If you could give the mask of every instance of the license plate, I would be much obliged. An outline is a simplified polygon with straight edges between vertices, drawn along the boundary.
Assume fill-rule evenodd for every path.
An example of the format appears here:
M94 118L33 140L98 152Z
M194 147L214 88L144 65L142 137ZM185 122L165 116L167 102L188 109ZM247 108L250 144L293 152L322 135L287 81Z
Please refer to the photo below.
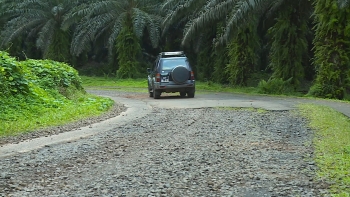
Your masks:
M162 77L161 80L161 82L169 82L169 78L167 77Z

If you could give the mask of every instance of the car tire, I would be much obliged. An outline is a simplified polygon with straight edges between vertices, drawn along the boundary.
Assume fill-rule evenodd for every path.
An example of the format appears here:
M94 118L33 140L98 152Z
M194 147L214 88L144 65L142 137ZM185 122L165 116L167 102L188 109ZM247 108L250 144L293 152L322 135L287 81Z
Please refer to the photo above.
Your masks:
M180 97L185 97L186 96L186 92L180 92Z
M195 89L191 90L188 92L187 93L188 98L194 98L195 94L195 90L193 90Z
M155 99L159 99L161 94L161 92L153 89L153 93L152 91L153 95L154 100Z
M148 82L148 87L149 97L153 97L153 92L151 91L152 89L149 83Z

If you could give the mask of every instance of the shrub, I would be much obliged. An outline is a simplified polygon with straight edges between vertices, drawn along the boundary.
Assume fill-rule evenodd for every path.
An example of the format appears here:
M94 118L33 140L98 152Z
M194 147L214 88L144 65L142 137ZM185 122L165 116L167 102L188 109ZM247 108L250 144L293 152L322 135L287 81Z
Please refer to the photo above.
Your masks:
M332 84L326 84L320 85L322 84L315 83L310 89L308 93L308 95L309 95L322 98L333 98L335 97L339 99L343 98L345 93L345 89L342 87L339 88Z
M3 136L13 135L48 126L63 124L69 122L78 120L82 118L100 114L110 108L114 103L112 99L88 95L81 86L81 80L76 70L64 63L57 62L50 60L28 60L19 62L10 56L5 52L0 52L0 126L0 137Z
M24 111L29 107L40 106L44 108L58 108L71 101L67 99L74 97L78 93L85 93L85 92L81 85L81 80L76 70L66 64L50 60L34 60L30 59L25 61L20 62L9 56L6 52L0 51L0 104L2 107L0 110L0 114L5 117L12 119L9 113L15 110L19 114Z
M78 90L82 90L81 81L77 71L73 68L67 64L50 60L34 60L30 59L25 61L21 62L23 67L27 72L26 77L30 79L30 81L36 84L40 87L46 89L54 89L58 90L61 88L65 88L72 87Z
M9 56L7 52L0 51L0 91L4 97L5 97L16 94L25 94L29 93L29 84L28 80L24 77L24 73L19 63L13 58Z
M258 91L259 93L268 94L276 94L278 95L285 94L293 92L293 88L290 84L291 79L289 79L286 81L280 78L272 78L267 81L263 80L260 81L258 85Z

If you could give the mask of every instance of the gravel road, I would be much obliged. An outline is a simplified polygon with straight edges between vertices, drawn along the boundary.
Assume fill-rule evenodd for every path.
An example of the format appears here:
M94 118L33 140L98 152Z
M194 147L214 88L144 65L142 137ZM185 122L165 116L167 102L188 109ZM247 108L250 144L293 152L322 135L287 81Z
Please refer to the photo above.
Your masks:
M265 111L261 110L224 108L173 109L153 107L149 115L136 119L132 122L90 137L71 142L52 145L27 153L0 159L0 196L182 196L258 196L329 196L327 183L315 179L316 166L313 161L313 150L311 144L313 133L307 126L307 122L293 110L277 111ZM126 109L119 105L113 113L115 115ZM117 92L108 95L115 96Z

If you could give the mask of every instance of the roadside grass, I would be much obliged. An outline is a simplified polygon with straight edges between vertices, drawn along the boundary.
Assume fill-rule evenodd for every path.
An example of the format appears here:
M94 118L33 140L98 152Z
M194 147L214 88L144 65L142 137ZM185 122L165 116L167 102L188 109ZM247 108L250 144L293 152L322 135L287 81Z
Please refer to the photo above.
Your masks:
M127 92L142 92L147 93L147 79L144 78L140 79L118 79L114 77L99 77L81 76L82 82L82 86L86 89L90 89L111 90ZM259 89L256 87L244 87L225 85L220 84L209 81L208 82L196 81L196 94L200 94L208 92L234 93L254 95L266 95L268 94L263 94L259 93ZM275 95L269 94L267 96L288 97L300 97L308 99L314 99L334 101L339 102L350 103L350 100L343 100L343 101L331 99L324 99L311 97L304 94L300 92L292 92L286 95Z
M86 94L79 94L72 100L68 100L60 101L56 107L46 107L39 103L28 103L24 100L10 97L8 102L16 103L21 108L15 107L9 107L0 119L0 137L12 136L51 126L55 126L62 125L89 117L98 116L105 112L113 105L114 101L108 98L97 97L97 96Z
M81 76L82 81L82 85L87 88L92 88L96 87L101 88L119 88L123 87L136 88L147 88L147 79L120 79L108 77L93 77Z
M99 77L81 76L82 82L82 86L86 89L94 89L111 90L131 92L147 92L147 79L144 78L140 79L118 79L114 77ZM259 93L259 89L256 87L244 87L228 85L225 85L209 81L205 82L201 81L196 81L196 94L199 94L207 92L235 93L254 95L268 95ZM304 93L299 92L291 92L285 95L275 95L269 94L269 96L273 96L284 97L289 96L298 97L302 97L306 98Z
M82 82L82 86L87 89L95 89L95 88L108 90L110 89L115 90L126 91L147 92L147 79L120 79L108 77L95 77L81 76ZM226 85L222 85L217 83L196 81L196 91L203 92L217 92L238 93L242 93L257 94L257 88L251 87L235 87Z
M302 115L310 121L310 126L315 132L315 136L313 142L315 149L315 161L318 167L317 175L320 180L324 180L331 183L331 192L333 196L342 197L346 197L350 196L350 122L349 118L328 107L312 104L302 104L298 106Z

